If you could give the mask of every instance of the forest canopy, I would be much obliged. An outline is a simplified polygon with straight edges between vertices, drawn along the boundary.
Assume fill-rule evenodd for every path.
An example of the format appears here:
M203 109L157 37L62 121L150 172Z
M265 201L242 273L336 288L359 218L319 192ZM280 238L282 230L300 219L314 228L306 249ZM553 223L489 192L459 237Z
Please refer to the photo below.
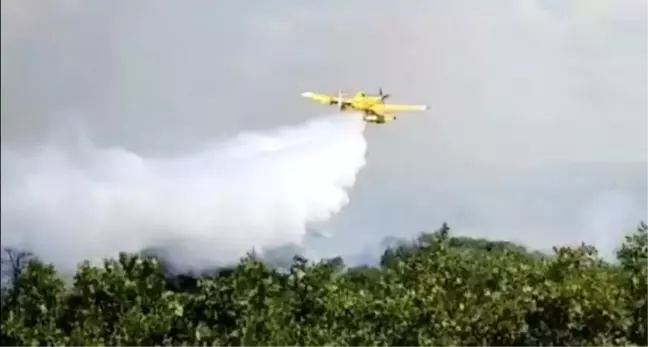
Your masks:
M540 254L511 243L453 236L446 224L434 233L423 234L413 244L396 246L386 249L379 266L346 267L341 258L311 262L297 255L288 269L276 269L251 254L234 266L204 275L170 275L161 260L142 254L122 254L116 259L106 259L102 266L92 266L87 262L81 264L71 280L60 276L54 267L24 253L13 251L10 258L9 284L3 282L1 344L6 345L434 345L647 345L647 260L648 250L647 225L643 223L619 246L615 261L605 261L593 246L556 247L552 254Z

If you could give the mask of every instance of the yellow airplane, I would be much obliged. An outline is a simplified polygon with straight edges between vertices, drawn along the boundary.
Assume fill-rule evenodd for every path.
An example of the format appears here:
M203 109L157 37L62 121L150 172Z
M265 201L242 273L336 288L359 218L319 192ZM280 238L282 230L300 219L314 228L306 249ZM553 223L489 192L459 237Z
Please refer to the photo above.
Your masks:
M311 99L323 104L330 105L337 105L340 111L360 112L364 113L363 119L367 122L372 123L382 124L390 122L397 118L392 114L396 112L415 111L421 111L428 110L430 106L424 105L409 105L385 104L384 100L391 96L388 94L384 94L380 88L378 95L368 95L363 92L358 92L350 99L345 99L343 90L339 90L337 97L328 95L309 92L302 93L300 96Z

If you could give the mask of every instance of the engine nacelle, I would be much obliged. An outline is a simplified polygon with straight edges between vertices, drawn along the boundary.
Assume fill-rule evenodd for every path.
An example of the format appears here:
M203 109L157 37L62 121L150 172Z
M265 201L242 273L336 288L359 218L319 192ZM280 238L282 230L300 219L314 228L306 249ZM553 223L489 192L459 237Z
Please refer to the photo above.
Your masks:
M370 115L365 115L363 118L366 122L371 123L382 124L390 122L395 120L397 118L394 116L383 116L372 114L368 114Z

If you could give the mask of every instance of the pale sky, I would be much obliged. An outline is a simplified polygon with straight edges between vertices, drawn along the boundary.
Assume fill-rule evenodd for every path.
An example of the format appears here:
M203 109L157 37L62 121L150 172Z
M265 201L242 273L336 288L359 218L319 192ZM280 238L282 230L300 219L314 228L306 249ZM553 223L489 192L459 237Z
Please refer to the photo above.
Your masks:
M404 115L388 126L369 126L367 131L368 157L345 211L320 228L335 234L330 240L314 240L308 244L320 252L354 254L377 245L387 235L406 236L435 229L445 220L459 233L518 241L539 249L559 243L592 242L608 250L646 215L647 207L647 6L643 0L617 0L371 1L313 3L246 1L238 2L148 0L136 1L10 0L2 2L2 147L21 147L42 144L82 132L99 145L123 146L143 155L187 152L215 138L228 138L244 130L257 130L298 123L330 111L298 97L304 90L336 93L337 89L375 91L380 87L392 95L392 102L428 103L432 109L425 114Z

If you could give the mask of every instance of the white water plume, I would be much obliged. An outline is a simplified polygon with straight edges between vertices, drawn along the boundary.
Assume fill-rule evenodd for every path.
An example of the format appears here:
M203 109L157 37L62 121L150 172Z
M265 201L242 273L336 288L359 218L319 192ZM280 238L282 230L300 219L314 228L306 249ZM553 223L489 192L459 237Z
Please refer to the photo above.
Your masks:
M198 270L236 260L250 250L302 242L308 223L325 221L344 207L349 201L347 190L354 185L356 175L365 163L366 142L363 133L365 125L361 118L335 115L320 118L298 125L284 127L267 132L245 133L225 142L211 144L197 153L173 158L147 158L120 148L99 149L89 145L73 151L53 146L43 147L37 151L27 154L6 148L2 148L2 245L26 249L66 270L72 270L83 259L94 260L114 256L120 251L135 252L148 248L166 248L173 264L181 268Z

